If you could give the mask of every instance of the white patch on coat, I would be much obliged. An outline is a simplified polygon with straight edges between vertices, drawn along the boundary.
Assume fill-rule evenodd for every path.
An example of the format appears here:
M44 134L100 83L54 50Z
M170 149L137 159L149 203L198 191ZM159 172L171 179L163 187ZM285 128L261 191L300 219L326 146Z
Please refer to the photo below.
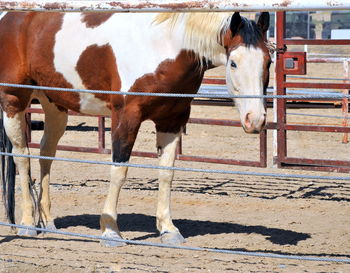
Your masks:
M251 46L250 47L240 46L231 52L226 68L226 80L229 92L234 95L263 95L263 78L264 52L259 48ZM235 99L235 102L239 111L242 124L243 124L247 113L251 113L258 122L265 114L264 104L262 99L248 99L244 98L242 99ZM232 60L236 64L236 68L231 67Z
M111 110L107 107L106 102L99 99L94 96L94 94L84 93L80 93L80 111L87 114L94 115L102 115L107 116L111 115Z
M171 35L166 27L162 25L157 25L153 23L155 14L115 14L102 24L94 28L88 28L85 23L81 21L81 14L75 13L68 13L64 15L63 22L61 29L56 35L56 42L54 48L54 63L56 71L60 72L68 82L72 84L75 88L81 88L86 89L76 69L76 65L81 55L88 46L95 45L100 46L107 45L111 46L115 55L119 74L121 81L121 91L128 91L137 79L148 73L154 73L158 66L166 59L175 59L181 51L181 38L177 35ZM110 111L108 110L105 103L95 98L93 94L80 93L81 112L91 114L103 114Z
M3 17L8 13L6 12L2 12L0 15L0 21L1 21Z

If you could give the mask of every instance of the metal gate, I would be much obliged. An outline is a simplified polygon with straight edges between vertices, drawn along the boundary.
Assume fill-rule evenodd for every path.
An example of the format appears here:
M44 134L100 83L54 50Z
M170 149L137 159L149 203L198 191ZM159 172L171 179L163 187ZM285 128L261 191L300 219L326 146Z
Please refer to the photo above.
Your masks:
M305 74L306 56L305 52L284 52L283 49L289 45L350 45L350 40L306 40L286 39L285 34L286 16L285 12L277 12L276 15L277 28L276 35L277 50L276 67L276 85L277 95L286 95L286 88L298 88L337 89L350 90L350 83L321 83L299 82L288 82L285 76L289 74L300 75ZM342 126L321 126L299 125L291 125L287 123L286 114L286 99L278 99L277 104L277 122L276 126L277 132L277 155L274 160L280 168L286 168L309 169L323 171L350 172L350 161L302 158L288 157L287 150L287 130L311 132L324 132L349 133L350 129L347 125L346 118ZM343 112L347 114L349 110L348 105L348 99L343 99ZM288 63L293 63L289 67ZM346 136L344 140L346 143Z

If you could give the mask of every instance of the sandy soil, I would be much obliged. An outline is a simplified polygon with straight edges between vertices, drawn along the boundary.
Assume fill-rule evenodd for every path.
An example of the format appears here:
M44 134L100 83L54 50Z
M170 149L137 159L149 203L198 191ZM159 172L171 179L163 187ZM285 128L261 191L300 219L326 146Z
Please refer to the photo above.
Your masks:
M186 239L185 245L233 250L241 250L281 254L350 259L350 183L330 180L279 178L182 172L177 172L173 185L172 205L174 221ZM99 241L51 234L41 234L34 238L17 237L9 228L0 227L0 272L216 272L350 272L350 264L277 259L188 251L129 245L117 248L107 248L100 246ZM99 218L109 183L109 166L54 162L51 187L53 214L57 217L55 223L59 230L96 235L100 235ZM160 242L155 225L155 216L157 193L157 172L153 170L129 169L128 183L124 186L118 208L119 212L118 222L124 238L152 242ZM256 160L259 156L257 135L245 135L241 128L211 126L188 124L187 135L183 135L183 151L187 154L250 160ZM290 132L288 136L288 154L294 156L307 156L311 158L337 159L349 159L350 144L341 144L341 134ZM96 119L87 117L71 117L67 131L60 144L87 146L97 146ZM176 166L215 169L299 174L348 176L348 174L316 173L303 171L274 169L272 165L272 132L268 133L268 168L264 169L177 161ZM192 117L237 119L237 114L231 107L193 106ZM141 128L135 150L155 151L155 131L152 123L146 122ZM327 124L341 124L339 119L308 117L291 114L287 119L291 122L315 122ZM59 151L56 156L108 161L110 156ZM308 113L341 116L341 109L304 110L290 109L289 113L300 114ZM341 67L335 65L322 74L339 77ZM157 160L134 157L132 163L157 164ZM33 178L39 178L37 159L32 164ZM33 131L33 140L38 141L42 131ZM17 185L17 205L20 201L20 189ZM0 210L0 220L5 220L3 210ZM18 205L16 220L20 219L20 210ZM272 121L272 113L269 108L268 119ZM33 115L33 119L39 120L43 117ZM31 154L37 154L38 150L32 149Z

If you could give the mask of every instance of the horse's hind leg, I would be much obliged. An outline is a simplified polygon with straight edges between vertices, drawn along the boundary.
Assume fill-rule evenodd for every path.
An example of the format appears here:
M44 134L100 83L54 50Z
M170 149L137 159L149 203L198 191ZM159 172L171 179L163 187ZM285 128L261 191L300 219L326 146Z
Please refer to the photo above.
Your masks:
M163 243L176 245L184 242L185 241L183 237L179 231L175 226L172 221L171 216L170 199L171 191L171 186L174 174L174 170L159 170L159 191L157 211L157 227L161 235L161 240ZM157 145L159 156L159 166L172 167L173 168L176 154L176 149L180 138L181 132L177 133L163 133L157 130Z
M20 181L22 194L22 217L21 224L28 226L35 226L34 217L34 206L31 194L30 183L31 183L30 172L30 162L29 158L19 157L14 157L14 161L18 170L19 174ZM13 146L12 152L15 154L19 154L28 155L29 151L27 147L27 143L25 133L25 128L26 124L25 119L25 112L23 111L10 116L10 118L6 113L4 116L4 126L7 134ZM19 229L18 232L19 235L26 235L31 236L36 235L36 231L27 229Z
M66 111L60 111L54 103L50 103L45 95L40 95L38 97L45 113L45 117L44 134L41 140L40 147L40 155L44 156L55 157L57 145L59 140L62 136L64 134L67 122L67 115ZM40 219L42 223L46 228L51 229L56 229L50 210L51 208L51 204L49 191L50 175L50 171L52 163L52 160L47 160L39 159L41 173L40 182L39 209L40 215Z

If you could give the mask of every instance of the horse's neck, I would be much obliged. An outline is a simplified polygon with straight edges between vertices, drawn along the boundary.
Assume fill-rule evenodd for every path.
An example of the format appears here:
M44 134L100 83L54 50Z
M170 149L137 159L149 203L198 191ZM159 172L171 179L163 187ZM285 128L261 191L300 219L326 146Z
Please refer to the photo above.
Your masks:
M208 16L206 13L198 17L198 14L192 17L188 14L185 15L181 16L182 20L178 20L177 24L172 28L172 34L177 37L181 37L182 41L182 48L186 50L191 51L197 54L202 65L208 67L214 67L226 64L226 53L224 47L220 43L218 33L221 33L221 28L223 27L219 22L223 19L218 20L213 23L211 28L207 31L205 27L202 26L203 22L207 23L202 17ZM207 18L210 20L210 17ZM189 20L190 22L186 21Z

